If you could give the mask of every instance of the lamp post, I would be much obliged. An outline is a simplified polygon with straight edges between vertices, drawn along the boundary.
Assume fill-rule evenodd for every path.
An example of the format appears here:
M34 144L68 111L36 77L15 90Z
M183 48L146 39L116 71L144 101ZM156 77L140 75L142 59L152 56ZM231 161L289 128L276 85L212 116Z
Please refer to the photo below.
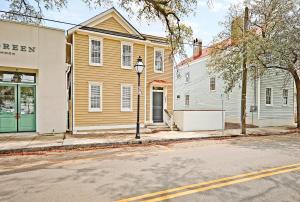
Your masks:
M140 139L140 124L139 119L140 113L139 115L140 111L140 100L141 90L140 81L140 77L143 71L145 66L144 65L142 61L142 59L140 55L137 60L137 62L134 66L138 76L138 94L137 111L137 115L136 132L136 137L134 138L139 139Z

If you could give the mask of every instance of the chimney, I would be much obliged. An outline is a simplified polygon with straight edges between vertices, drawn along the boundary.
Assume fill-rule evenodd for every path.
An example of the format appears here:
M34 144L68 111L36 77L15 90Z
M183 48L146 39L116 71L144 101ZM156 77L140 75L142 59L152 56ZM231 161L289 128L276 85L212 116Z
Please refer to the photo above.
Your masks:
M200 57L198 56L202 55L202 41L198 40L198 38L196 38L193 42L193 56L194 58L196 57Z

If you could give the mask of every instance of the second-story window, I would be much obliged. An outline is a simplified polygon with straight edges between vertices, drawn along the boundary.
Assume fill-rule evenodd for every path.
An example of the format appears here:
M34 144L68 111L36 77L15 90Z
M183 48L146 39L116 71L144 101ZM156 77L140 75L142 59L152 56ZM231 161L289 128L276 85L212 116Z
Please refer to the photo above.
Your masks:
M187 72L185 75L185 81L188 82L190 81L190 72Z
M154 54L154 64L155 62L154 67L155 65L154 70L155 72L162 73L164 70L164 51L161 49L155 49Z
M102 52L103 40L100 38L94 37L90 37L89 40L89 64L95 66L101 66L103 61L102 60Z
M132 68L133 52L133 45L131 43L127 43L123 42L121 46L121 58L122 68L130 69Z
M215 77L211 77L210 80L210 91L215 91L216 89L216 78Z

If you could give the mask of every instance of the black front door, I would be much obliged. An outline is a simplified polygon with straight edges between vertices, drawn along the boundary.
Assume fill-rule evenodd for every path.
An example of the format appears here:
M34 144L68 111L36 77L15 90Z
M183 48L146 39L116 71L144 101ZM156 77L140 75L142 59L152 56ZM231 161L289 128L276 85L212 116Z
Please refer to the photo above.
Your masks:
M153 121L154 123L158 123L163 122L163 92L153 92Z

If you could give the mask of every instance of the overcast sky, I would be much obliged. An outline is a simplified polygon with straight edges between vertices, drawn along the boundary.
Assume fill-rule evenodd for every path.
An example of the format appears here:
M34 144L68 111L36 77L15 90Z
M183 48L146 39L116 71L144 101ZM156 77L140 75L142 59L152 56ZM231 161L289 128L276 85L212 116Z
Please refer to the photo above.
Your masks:
M213 0L213 5L210 7L207 5L206 0L199 0L198 7L196 10L196 14L182 20L191 26L194 32L195 37L202 39L204 45L209 44L213 38L222 28L219 23L224 17L231 3L243 2L240 0ZM51 11L45 11L43 15L47 18L74 23L78 24L100 13L109 8L110 7L103 8L91 9L85 4L79 0L69 0L68 7L59 11L55 10ZM165 31L165 27L159 22L151 23L139 22L134 16L130 16L116 5L114 5L119 11L138 31L142 33L156 35L160 36L164 36ZM68 29L71 27L66 25L62 24L48 22L44 22L45 25L59 28ZM8 5L6 1L1 0L0 5L0 9L8 10ZM189 54L191 51L189 48Z

